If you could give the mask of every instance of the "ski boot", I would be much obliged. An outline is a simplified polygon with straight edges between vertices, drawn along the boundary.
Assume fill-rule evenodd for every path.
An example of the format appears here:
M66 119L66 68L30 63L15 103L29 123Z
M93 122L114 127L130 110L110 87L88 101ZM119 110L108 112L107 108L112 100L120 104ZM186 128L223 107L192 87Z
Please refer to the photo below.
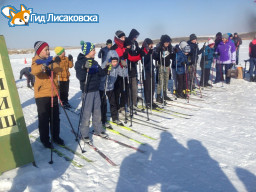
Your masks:
M102 131L99 135L100 137L108 139L109 137L109 135L107 133L103 132Z
M174 101L169 97L168 97L166 92L164 92L164 100L169 101Z
M53 142L60 145L65 145L64 140L59 137L55 138L53 138Z
M156 102L161 103L163 102L163 100L160 95L161 94L157 94Z
M155 109L160 107L155 103L152 103L152 109Z
M110 123L108 122L107 122L102 125L105 129L109 128L107 129L113 129Z
M92 145L92 140L88 137L84 137L83 140L86 144Z
M119 120L114 120L113 122L116 124L120 126L124 126L124 124Z

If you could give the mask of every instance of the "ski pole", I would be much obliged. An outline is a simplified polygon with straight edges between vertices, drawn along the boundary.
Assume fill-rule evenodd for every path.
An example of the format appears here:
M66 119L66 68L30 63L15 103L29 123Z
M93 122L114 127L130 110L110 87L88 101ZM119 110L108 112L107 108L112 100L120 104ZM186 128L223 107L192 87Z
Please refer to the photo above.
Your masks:
M122 71L123 71L123 92L125 99L125 120L124 122L126 125L127 121L127 103L126 99L125 86L125 82L124 71L124 67Z
M153 77L152 72L153 62L152 58L152 54L150 54L150 63L151 67L150 71L151 83L151 88L150 86L151 92L151 98L150 96L151 100L150 103L151 101L151 115L152 113L152 109L153 95L153 84L152 80L153 82L152 77Z
M140 73L139 71L140 75L140 86L141 84L140 88L141 92L142 104L142 110L144 110L144 106L143 91L142 89L143 79L142 80L143 76L142 78L143 73L142 75L143 71L142 73L143 68L142 67L142 63L141 62L137 64L139 64L139 69ZM144 57L143 58L144 60Z
M144 59L144 57L142 57L143 64L142 68L143 72L143 76L142 79L143 77L143 82L146 83L146 78L145 74L146 76L144 66L145 66ZM147 117L147 121L149 121L148 107L147 105L146 107ZM144 89L145 91L145 86L143 83ZM142 63L141 62L141 64L142 64ZM144 94L144 96L145 96L145 95ZM143 98L143 97L142 96L142 98ZM144 102L144 101L143 100L143 102ZM145 101L145 103L146 103L146 102ZM142 106L143 106L143 105L142 104Z
M211 80L211 86L213 83L213 77L214 65L214 59L213 61L213 65L211 67L212 71Z
M53 63L52 61L51 68L51 78L50 76L51 84L51 121L50 126L51 142L51 161L50 159L49 164L53 164L53 91L54 93L53 89L53 85L54 87L53 82Z
M187 103L189 103L189 98L188 89L188 85L187 74L188 72L186 62L185 65L185 69L186 83L186 89L187 99Z
M133 111L133 97L132 82L132 78L129 74L128 72L128 77L126 78L131 80L127 82L129 83L128 86L128 90L130 87L130 91L128 92L130 92L129 96L130 94L130 126L132 126ZM132 62L130 60L130 65L128 66L128 59L126 60L127 62L127 66L129 67L131 73L131 66Z
M205 84L205 47L206 41L204 44L204 48L203 52L204 54L203 67L203 77L202 75L203 79L203 84L202 84L204 88Z

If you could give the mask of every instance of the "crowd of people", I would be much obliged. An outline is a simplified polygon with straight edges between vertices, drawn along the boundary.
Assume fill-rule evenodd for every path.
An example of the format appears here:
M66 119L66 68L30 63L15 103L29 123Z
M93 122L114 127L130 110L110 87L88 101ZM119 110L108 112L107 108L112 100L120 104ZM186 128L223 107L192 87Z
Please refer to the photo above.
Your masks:
M243 43L237 33L231 34L216 33L216 40L210 39L199 49L196 34L191 34L188 41L183 40L178 44L173 46L171 37L167 35L162 35L155 47L153 42L150 38L146 38L140 47L137 39L140 34L136 29L132 29L127 37L123 31L119 30L115 32L114 39L114 44L110 38L106 42L106 47L100 49L98 56L102 60L99 64L95 58L96 53L94 43L81 41L81 52L78 56L75 64L76 76L80 84L82 104L80 115L79 126L81 137L86 143L90 143L89 130L91 116L94 133L107 138L106 128L112 128L107 119L107 103L109 103L111 117L113 122L119 125L124 125L119 117L132 118L134 113L142 111L141 106L137 104L141 101L145 105L145 109L156 109L160 105L173 100L167 95L169 79L172 78L173 86L172 94L177 98L186 99L191 92L198 87L212 86L209 82L210 76L210 72L214 64L216 68L216 77L214 83L223 82L225 73L225 82L229 85L231 79L228 71L234 66L239 63L239 46ZM51 125L52 131L52 138L54 142L64 145L64 141L59 137L60 131L59 106L57 97L59 88L60 97L66 109L73 107L68 103L69 81L69 69L73 67L73 59L72 55L65 56L65 49L61 47L55 47L56 57L50 57L49 46L46 42L38 41L34 44L35 56L32 60L31 74L35 76L34 90L38 112L40 138L44 146L50 148L49 125ZM250 80L255 82L256 48L256 38L251 42L249 52L251 60L250 75ZM201 69L201 77L199 82L197 79L197 64L201 53L200 67ZM141 98L138 95L138 89L143 90ZM51 107L52 106L53 114L51 114Z

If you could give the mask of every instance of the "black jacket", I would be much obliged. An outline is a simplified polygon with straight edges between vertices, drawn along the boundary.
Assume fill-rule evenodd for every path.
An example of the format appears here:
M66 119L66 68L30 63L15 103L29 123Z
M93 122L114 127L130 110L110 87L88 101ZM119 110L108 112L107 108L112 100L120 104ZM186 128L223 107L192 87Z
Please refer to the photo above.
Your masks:
M173 48L171 44L166 48L164 48L164 46L160 43L154 48L153 53L153 59L157 61L160 66L160 53L162 58L162 59L161 63L163 67L164 65L164 63L166 67L169 67L171 62L171 60L173 53ZM164 52L166 56L164 59L163 54ZM164 60L165 58L165 62Z
M128 37L128 38L132 43L130 51L129 49L129 54L132 56L136 56L140 54L140 49L138 43L134 38L139 35L139 33L136 29L132 29ZM137 75L137 62L130 62L129 60L128 65L129 65L128 72L130 77L136 77ZM131 71L130 69L131 67Z
M193 43L190 41L187 42L191 49L190 53L188 55L188 64L191 65L195 65L197 63L198 59L198 55L200 55L203 51L203 49L199 50L198 45L197 43Z
M82 91L83 92L87 92L85 93L99 91L100 84L101 80L101 77L106 75L108 67L102 69L98 62L93 59L92 65L87 74L87 69L84 67L87 60L88 60L85 56L84 54L80 53L75 64L76 76L80 82L80 88ZM87 81L85 85L85 83L87 75L88 75Z
M242 40L238 35L237 37L233 37L233 40L236 47L238 47L242 44Z

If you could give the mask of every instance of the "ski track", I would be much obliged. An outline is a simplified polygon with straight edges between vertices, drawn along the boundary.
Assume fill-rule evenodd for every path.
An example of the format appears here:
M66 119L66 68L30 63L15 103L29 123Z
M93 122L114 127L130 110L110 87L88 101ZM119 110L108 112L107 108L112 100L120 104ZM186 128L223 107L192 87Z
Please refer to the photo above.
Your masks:
M172 102L175 106L165 106L170 110L193 115L188 119L177 118L164 113L152 112L155 114L171 118L170 120L155 116L148 116L160 122L149 121L148 123L160 125L170 129L166 132L133 123L133 129L158 139L151 140L140 135L113 125L114 129L146 144L147 145L139 145L121 136L108 131L110 137L148 152L142 154L131 149L121 146L116 143L93 136L94 145L119 166L112 166L90 147L80 142L86 151L83 155L95 162L89 163L60 147L55 148L85 167L78 168L53 153L53 165L48 164L50 157L50 150L44 148L40 143L30 139L36 163L39 168L35 168L31 164L3 173L0 177L0 191L55 191L59 192L68 191L86 191L90 192L97 191L150 191L154 192L163 191L193 191L198 192L237 191L241 192L248 191L256 191L256 133L255 129L256 107L255 96L256 84L248 82L248 74L246 74L247 81L232 78L230 86L225 84L223 89L214 87L208 90L202 90L204 101L190 100L189 102L201 108L186 105L186 101L177 99L183 103ZM18 55L10 55L11 62L29 134L38 137L37 122L37 108L35 103L33 90L26 88L26 79L19 80L19 72L23 67L31 65L32 54ZM66 145L80 153L81 152L62 109L61 110L61 137L65 140ZM80 109L81 105L79 83L75 76L75 70L71 69L69 98L71 103L76 109ZM243 41L240 50L240 64L244 66L243 60L248 58L248 47L249 41ZM80 116L67 111L76 132ZM70 54L74 55L74 63L80 50L66 50L66 55ZM24 58L27 59L28 64L24 64ZM192 98L201 98L199 94ZM147 118L146 113L139 113ZM146 122L146 118L138 117ZM177 106L185 107L189 109L181 108ZM126 125L130 126L130 120ZM54 55L53 50L50 55Z

